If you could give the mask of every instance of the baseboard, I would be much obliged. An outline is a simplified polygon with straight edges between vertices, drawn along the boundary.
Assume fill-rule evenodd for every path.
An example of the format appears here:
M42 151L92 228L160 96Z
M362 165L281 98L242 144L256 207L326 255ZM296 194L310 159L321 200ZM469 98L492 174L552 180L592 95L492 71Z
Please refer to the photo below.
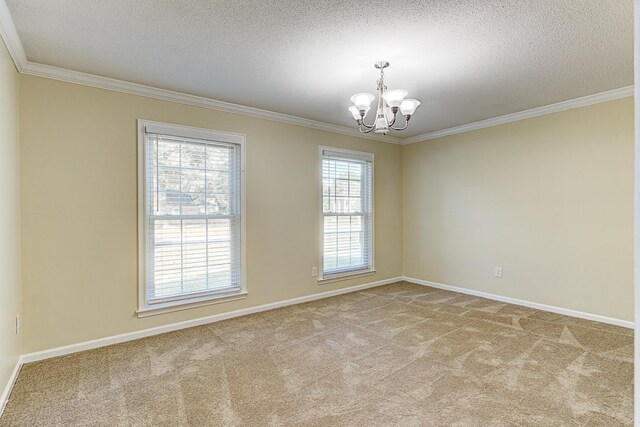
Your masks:
M401 277L404 281L420 285L471 295L498 301L527 307L551 312L578 318L610 324L627 328L634 329L634 322L579 311L565 308L538 303L517 299L464 288L414 278L408 277Z
M3 413L10 396L11 392L16 381L22 365L22 361L20 357L18 359L7 384L6 385L0 397L0 418Z
M178 330L278 308L312 301L402 281L477 296L502 302L514 304L580 318L606 323L628 328L634 328L633 322L608 317L564 308L522 300L454 286L408 277L397 277L336 290L323 292L229 312L137 331L98 339L27 354L21 356L3 393L0 402L0 416L3 411L19 372L22 364L48 359L74 353L129 341Z
M151 336L228 319L287 306L303 303L370 288L401 281L401 276L336 290L323 292L267 304L234 311L152 328L142 330L93 340L23 355L20 363L28 363L83 351Z

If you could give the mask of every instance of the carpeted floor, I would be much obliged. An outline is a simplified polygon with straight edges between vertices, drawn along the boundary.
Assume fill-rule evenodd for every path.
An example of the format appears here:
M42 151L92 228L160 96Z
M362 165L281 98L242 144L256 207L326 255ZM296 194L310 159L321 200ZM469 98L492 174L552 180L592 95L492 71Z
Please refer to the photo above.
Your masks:
M632 424L633 335L631 330L411 284L400 283L206 325L36 363L23 367L1 421L0 426L71 426L82 425L127 426L228 426L296 425L311 426L368 425L431 426L474 425L615 426Z

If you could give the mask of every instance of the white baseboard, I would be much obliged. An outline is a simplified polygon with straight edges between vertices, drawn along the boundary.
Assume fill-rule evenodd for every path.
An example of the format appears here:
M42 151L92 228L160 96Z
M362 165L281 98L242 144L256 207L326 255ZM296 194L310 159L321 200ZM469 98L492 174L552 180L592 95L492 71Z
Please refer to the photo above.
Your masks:
M323 292L248 308L142 330L93 340L37 352L22 355L16 364L11 377L3 392L0 402L0 416L3 411L19 372L22 364L65 355L147 337L173 331L215 322L250 314L302 303L389 284L401 281L467 294L556 313L615 325L630 328L634 327L633 322L548 305L536 303L474 290L407 277L397 277L378 281L336 290Z
M20 370L22 365L22 361L20 357L18 359L7 384L6 385L0 397L0 418L3 413L14 385L17 379Z
M424 280L408 277L402 277L402 280L412 283L455 292L481 297L498 301L527 307L551 312L564 315L605 323L632 329L634 328L634 322L579 311L565 308L559 307L512 298L469 289Z
M224 313L137 331L83 342L23 355L20 361L22 363L28 363L115 344L160 334L228 319L250 314L321 299L401 281L401 276L336 290L323 292L291 299Z

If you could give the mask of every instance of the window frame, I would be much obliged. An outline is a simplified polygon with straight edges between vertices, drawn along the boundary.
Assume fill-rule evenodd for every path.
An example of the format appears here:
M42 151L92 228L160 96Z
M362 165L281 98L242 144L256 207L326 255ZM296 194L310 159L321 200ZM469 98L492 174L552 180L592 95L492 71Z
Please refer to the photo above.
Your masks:
M246 279L246 157L246 135L219 131L207 129L138 119L137 124L138 131L137 146L137 178L138 182L137 191L138 241L138 307L136 312L138 318L224 302L233 301L246 298L247 294ZM159 303L150 304L147 300L146 242L147 230L147 221L145 208L146 196L145 142L147 133L155 133L175 136L236 144L240 146L240 232L239 240L240 244L240 290L235 292L198 296Z
M357 151L334 147L319 145L319 160L318 164L319 174L319 243L320 251L319 256L318 283L323 284L376 274L375 261L375 157L374 153ZM330 274L325 274L324 269L324 219L323 196L323 162L325 150L337 153L345 154L345 157L351 156L366 157L370 158L371 163L370 202L370 216L371 220L370 237L370 246L369 251L371 260L369 268Z

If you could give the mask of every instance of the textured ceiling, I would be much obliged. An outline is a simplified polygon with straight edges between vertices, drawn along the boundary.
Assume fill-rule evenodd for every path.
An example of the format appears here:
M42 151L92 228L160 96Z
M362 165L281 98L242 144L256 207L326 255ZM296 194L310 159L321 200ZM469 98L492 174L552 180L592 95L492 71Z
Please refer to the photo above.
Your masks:
M36 62L303 117L328 123L349 126L354 124L347 110L350 96L359 91L375 92L375 60L386 59L392 63L385 76L389 88L403 88L422 101L409 130L395 136L407 137L622 87L633 84L633 2L629 0L405 0L401 2L318 0L6 0L29 61Z

